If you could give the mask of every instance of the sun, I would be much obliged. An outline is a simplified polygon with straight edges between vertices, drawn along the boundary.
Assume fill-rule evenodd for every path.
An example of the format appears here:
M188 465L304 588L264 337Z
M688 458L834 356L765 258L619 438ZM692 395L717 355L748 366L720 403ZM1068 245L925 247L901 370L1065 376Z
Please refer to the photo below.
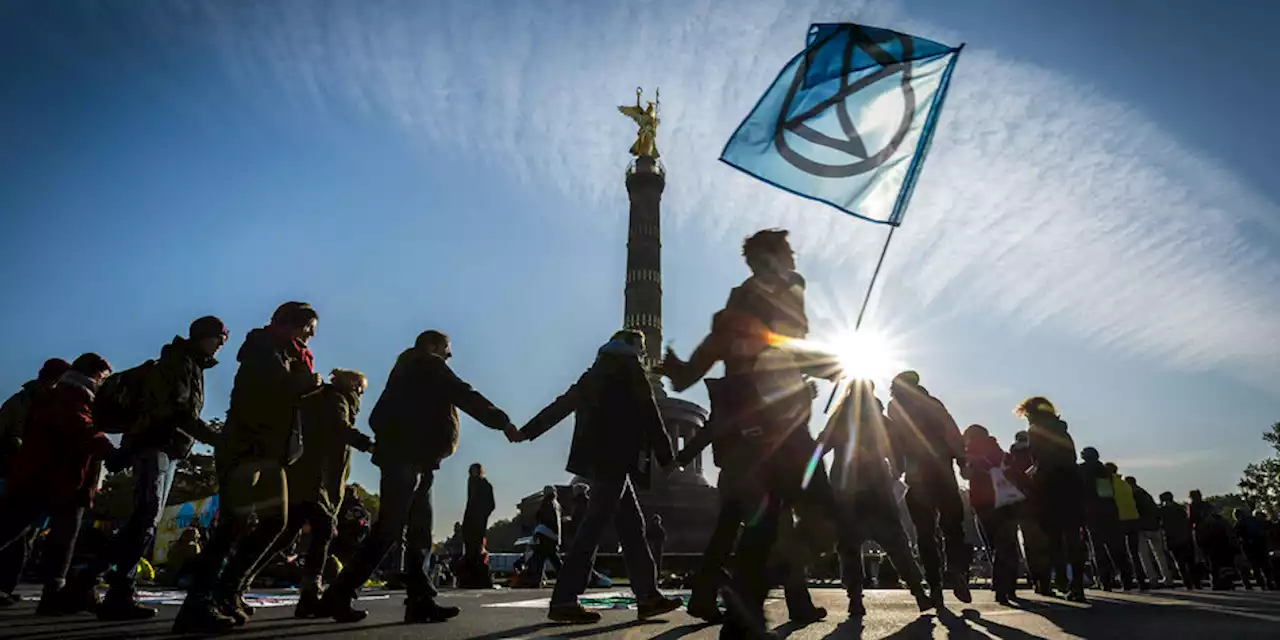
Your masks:
M828 342L833 353L842 367L845 376L849 378L871 380L879 380L891 378L904 366L900 355L889 337L876 331L861 330L842 335Z

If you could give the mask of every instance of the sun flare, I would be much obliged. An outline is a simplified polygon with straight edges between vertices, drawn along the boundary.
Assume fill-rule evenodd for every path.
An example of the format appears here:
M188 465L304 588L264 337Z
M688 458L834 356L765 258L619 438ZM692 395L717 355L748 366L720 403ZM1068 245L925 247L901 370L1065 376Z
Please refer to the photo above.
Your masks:
M887 336L874 331L862 330L840 336L829 343L847 378L873 380L887 379L894 375L904 366L899 353Z

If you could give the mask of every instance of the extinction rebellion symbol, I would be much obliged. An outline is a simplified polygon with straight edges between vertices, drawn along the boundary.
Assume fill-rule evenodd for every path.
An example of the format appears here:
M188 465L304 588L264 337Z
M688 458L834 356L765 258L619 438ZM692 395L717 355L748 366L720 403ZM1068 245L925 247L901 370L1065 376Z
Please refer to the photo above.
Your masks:
M901 46L901 62L882 48L881 43L856 26L849 26L842 57L839 92L797 115L788 117L797 95L803 87L808 72L812 54L806 54L793 79L780 112L774 142L778 153L793 166L812 175L827 178L845 178L861 174L876 168L892 157L908 134L915 109L915 95L911 83L913 43L909 36L894 34ZM895 74L900 74L903 109L897 129L882 149L869 153L849 114L847 104L848 98L867 86ZM828 164L806 157L791 147L786 135L788 131L811 143L841 152L857 160L848 164ZM833 137L808 126L807 122L834 106L844 139ZM879 70L850 83L855 49L860 49L881 66Z

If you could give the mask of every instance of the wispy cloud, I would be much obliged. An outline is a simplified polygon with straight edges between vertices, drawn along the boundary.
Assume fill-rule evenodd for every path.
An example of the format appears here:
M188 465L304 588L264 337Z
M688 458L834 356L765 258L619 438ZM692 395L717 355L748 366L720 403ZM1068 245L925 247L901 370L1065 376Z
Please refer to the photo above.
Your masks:
M1221 455L1217 452L1208 450L1201 450L1197 451L1187 451L1153 455L1135 458L1121 458L1114 461L1120 471L1121 475L1131 475L1141 471L1165 470L1184 467L1191 465L1202 465L1220 459Z
M624 198L619 176L633 129L612 107L630 100L636 85L661 86L664 111L659 143L671 177L665 203L678 225L696 223L737 237L762 225L794 228L809 259L847 262L851 269L869 270L883 235L873 228L759 184L716 162L721 145L782 64L799 49L810 20L850 19L899 27L951 41L950 34L897 13L888 3L817 0L598 2L493 2L440 0L436 2L302 2L186 4L159 22L189 38L206 38L242 86L320 113L354 108L373 118L394 120L441 153L477 156L594 205ZM929 165L888 264L896 285L880 303L884 312L940 311L994 316L1013 326L1051 329L1083 342L1188 370L1225 366L1262 375L1280 374L1280 334L1273 330L1280 313L1280 263L1274 251L1280 207L1242 185L1218 163L1198 157L1134 108L1098 94L1080 79L1024 63L974 41L962 59Z

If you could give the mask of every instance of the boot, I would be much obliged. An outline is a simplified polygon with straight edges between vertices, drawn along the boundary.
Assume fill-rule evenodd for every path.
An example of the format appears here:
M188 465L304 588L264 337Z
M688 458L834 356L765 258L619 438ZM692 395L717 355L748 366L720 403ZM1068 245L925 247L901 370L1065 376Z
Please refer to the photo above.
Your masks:
M56 585L45 585L42 591L38 606L36 612L37 616L58 616L63 614L64 610L62 600L62 588Z
M221 613L212 599L206 596L188 595L181 608L174 622L172 630L175 634L214 634L223 633L231 630L237 625L235 620Z
M433 598L421 598L413 601L406 607L404 621L409 624L424 623L444 622L459 615L461 608L449 606L442 606L436 603Z
M58 597L63 614L74 614L84 612L97 613L102 602L98 594L96 581L72 580L61 591Z
M231 619L235 622L235 626L244 626L253 614L253 609L243 599L242 594L235 593L216 598L216 604L221 614Z
M337 622L342 623L353 623L361 621L367 617L369 612L354 608L352 595L337 587L330 587L324 594L320 601L319 607L323 612Z
M671 597L667 597L657 593L655 596L646 599L637 603L638 615L639 619L643 620L667 614L680 608L685 603L679 598Z
M597 612L588 610L577 602L566 604L551 604L548 613L548 620L563 624L594 624L600 622L602 616Z
M112 587L108 591L98 610L98 619L104 621L129 621L149 619L157 615L156 609L142 605L136 601L134 590L122 587Z
M953 575L954 587L952 590L954 596L961 602L967 604L972 603L972 597L968 582L968 575L963 572L957 572Z
M322 605L318 587L309 585L302 590L294 612L294 618L307 619L328 617Z
M803 626L815 623L824 620L828 613L827 609L811 605L806 609L789 613L790 622Z

